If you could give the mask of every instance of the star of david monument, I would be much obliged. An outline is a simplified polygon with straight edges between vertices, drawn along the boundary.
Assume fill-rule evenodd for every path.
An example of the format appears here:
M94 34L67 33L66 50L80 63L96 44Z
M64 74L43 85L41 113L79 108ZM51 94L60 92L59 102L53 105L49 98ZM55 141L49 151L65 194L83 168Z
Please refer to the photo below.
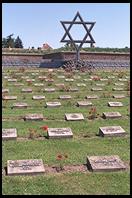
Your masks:
M77 12L77 13L72 21L60 21L65 31L65 33L60 42L64 42L68 43L68 42L72 44L73 45L75 50L76 50L76 64L80 59L80 50L82 47L84 43L90 43L91 47L92 47L95 42L91 34L91 31L93 27L95 24L95 22L85 22L82 18L79 12ZM86 31L86 33L83 39L81 40L74 40L73 36L70 33L70 31L72 27L75 24L82 25ZM80 21L77 21L77 19L78 17ZM69 26L68 27L65 25L69 24ZM68 39L65 38L68 37ZM88 26L89 24L89 28Z

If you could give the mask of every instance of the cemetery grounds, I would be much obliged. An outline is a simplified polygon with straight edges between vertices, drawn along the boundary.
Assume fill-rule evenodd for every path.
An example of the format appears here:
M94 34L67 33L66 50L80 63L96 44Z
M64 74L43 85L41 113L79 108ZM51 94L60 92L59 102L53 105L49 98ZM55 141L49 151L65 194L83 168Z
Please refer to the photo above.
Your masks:
M129 69L99 69L92 72L74 72L68 73L61 69L55 69L51 71L47 69L31 68L3 68L2 84L3 88L9 89L9 93L3 93L2 95L17 96L17 100L2 100L2 128L17 128L17 140L2 141L2 195L9 195L77 195L112 195L126 195L130 194L130 171L129 169L130 163L130 104L129 77L130 73ZM127 169L123 171L107 172L91 172L86 167L86 156L101 156L103 155L118 155L122 161L126 164ZM42 159L46 172L42 174L38 175L9 176L6 174L7 160L21 160L24 159ZM51 128L65 128L70 127L73 133L73 138L47 139L47 134L46 127ZM99 127L110 126L114 125L122 127L126 132L126 136L114 137L102 137L98 135L99 131ZM41 113L45 118L41 121L24 121L23 117L29 113ZM65 121L65 113L82 113L85 120L75 121ZM106 119L102 118L102 112L117 112L121 113L122 117L113 119ZM78 107L76 102L84 100L91 101L94 106L82 107ZM22 109L12 108L12 105L18 102L23 102L28 104L28 108ZM54 108L46 107L46 102L51 102L54 101L60 101L62 106ZM58 156L66 156L63 162L64 170L57 172L54 167L61 165ZM107 102L122 102L124 107L109 107ZM112 89L116 87L114 83L124 83L124 85L118 87L123 87L123 91L113 91ZM32 95L42 95L46 97L42 100L33 100ZM33 93L21 93L22 88L32 88ZM57 98L61 95L70 95L72 99L63 100ZM113 94L122 94L126 97L119 99L113 98ZM43 88L56 88L55 92L44 92ZM39 80L38 76L46 76L48 80L54 79L54 82L49 82L44 79ZM97 95L99 99L84 99L89 95ZM35 82L27 82L22 76L29 76L29 79L35 79ZM102 87L102 91L91 91L92 86L93 87ZM17 82L9 82L5 76L9 76L9 78L17 79ZM79 91L73 92L67 90L77 87ZM75 80L70 82L65 81L65 78L71 78ZM34 86L35 83L43 83L45 86ZM14 83L23 83L23 86L15 86ZM86 84L86 86L77 86L78 83ZM127 79L127 81L119 81L119 79ZM63 79L57 76L66 76ZM100 78L108 80L101 81ZM101 86L95 84L106 84ZM93 113L91 108L95 107ZM65 85L55 85L60 83Z

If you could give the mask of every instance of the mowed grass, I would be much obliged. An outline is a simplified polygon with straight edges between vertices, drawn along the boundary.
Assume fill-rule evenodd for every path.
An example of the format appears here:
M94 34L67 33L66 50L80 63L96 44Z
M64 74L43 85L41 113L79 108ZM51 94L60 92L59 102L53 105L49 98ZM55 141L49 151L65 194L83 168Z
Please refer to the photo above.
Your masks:
M9 88L9 93L4 95L18 96L17 100L5 102L3 100L2 117L6 119L2 124L2 128L17 128L18 138L22 137L25 138L29 137L29 129L35 129L40 136L45 136L48 134L40 128L45 125L52 128L71 127L73 134L73 139L62 139L54 140L46 139L40 140L36 139L3 141L2 144L2 166L3 168L7 166L7 160L34 159L42 159L44 164L51 165L58 165L56 158L58 154L67 154L68 157L64 165L86 164L86 157L95 155L118 155L124 161L128 163L130 159L130 123L129 110L130 100L127 89L127 82L120 82L119 79L122 71L97 71L91 74L87 73L77 73L77 72L70 76L62 70L54 70L53 75L54 83L42 82L37 77L43 75L48 76L50 72L46 69L33 69L26 69L23 75L36 80L29 86L25 79L22 79L16 75L21 70L14 68L6 68L3 72L11 78L17 78L19 82L24 83L24 86L19 87L15 87L13 82L8 82L3 76L3 88ZM87 195L93 194L94 195L112 195L110 194L117 195L129 194L130 192L129 170L124 171L107 173L103 172L99 173L90 172L82 173L81 172L69 173L45 174L36 176L3 176L2 181L2 193L5 195L50 195L66 195L70 194L74 195L78 194ZM127 135L123 137L116 137L102 138L97 135L99 131L99 127L108 126L113 126L115 125L119 125L126 131ZM84 98L88 95L98 95L100 99L89 99L97 109L98 118L91 120L88 118L91 107L77 107L76 105L77 101L87 100ZM69 87L77 87L77 83L85 83L87 87L78 87L79 91L77 92L71 92L61 91L54 85L58 83L63 83ZM42 113L44 117L43 121L25 121L22 119L18 120L20 116L24 116L29 113ZM65 121L65 113L82 113L85 119L81 121ZM122 114L122 118L118 119L104 119L101 117L103 112L111 112L116 110ZM114 75L116 77L109 82L105 81L84 81L84 79L90 79L90 77L96 75L97 75L103 78ZM12 105L18 102L25 102L30 106L26 109L11 109ZM45 106L46 102L50 102L53 101L61 101L61 107L55 108L46 108ZM123 103L124 107L108 107L107 102L118 101ZM113 91L112 88L115 87L114 83L124 83L123 87L125 91ZM106 86L101 86L104 91L91 91L91 87L101 87L96 85L96 83L102 83ZM32 100L32 95L44 95L46 100ZM67 100L62 100L57 98L61 95L71 95L73 99ZM21 88L33 88L33 93L21 93ZM67 82L63 79L58 78L59 75L63 75L67 78L73 78L74 82ZM43 91L44 88L49 88L51 87L56 88L56 91L52 93L48 93ZM120 99L116 99L112 97L115 94L123 94L128 97ZM129 76L129 70L123 71L122 78ZM44 83L44 87L34 87L34 83ZM111 95L106 98L104 97L104 93ZM36 71L39 75L33 75L31 74ZM74 79L75 76L80 76L80 79Z

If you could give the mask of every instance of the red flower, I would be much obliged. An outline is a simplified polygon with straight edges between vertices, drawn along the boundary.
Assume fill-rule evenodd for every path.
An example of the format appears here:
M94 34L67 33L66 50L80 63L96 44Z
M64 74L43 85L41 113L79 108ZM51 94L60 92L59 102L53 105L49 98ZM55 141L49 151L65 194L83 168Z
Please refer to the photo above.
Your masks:
M40 128L46 131L48 130L48 126L43 126L41 127Z
M61 160L62 159L62 155L58 155L57 158L57 160Z

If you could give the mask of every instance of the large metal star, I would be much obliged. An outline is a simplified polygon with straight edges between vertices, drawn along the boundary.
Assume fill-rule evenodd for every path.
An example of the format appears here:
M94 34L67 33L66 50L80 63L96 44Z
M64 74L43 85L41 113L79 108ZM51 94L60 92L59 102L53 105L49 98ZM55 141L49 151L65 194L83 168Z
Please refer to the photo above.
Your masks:
M90 33L90 32L92 29L95 23L96 22L84 22L82 18L79 13L78 11L77 13L72 21L60 21L62 25L65 30L65 33L60 42L71 42L74 46L78 54L79 52L79 51L84 43L91 43L91 44L95 43L95 42L91 34ZM74 40L71 35L69 31L70 31L71 27L75 24L82 24L86 31L86 34L82 40ZM70 24L68 28L64 25L66 24ZM79 17L80 21L76 21L77 17ZM64 39L66 38L67 35L69 38L69 40ZM90 40L87 40L88 36L90 37ZM81 44L77 46L76 43L80 43ZM91 25L90 26L88 29L87 25Z

